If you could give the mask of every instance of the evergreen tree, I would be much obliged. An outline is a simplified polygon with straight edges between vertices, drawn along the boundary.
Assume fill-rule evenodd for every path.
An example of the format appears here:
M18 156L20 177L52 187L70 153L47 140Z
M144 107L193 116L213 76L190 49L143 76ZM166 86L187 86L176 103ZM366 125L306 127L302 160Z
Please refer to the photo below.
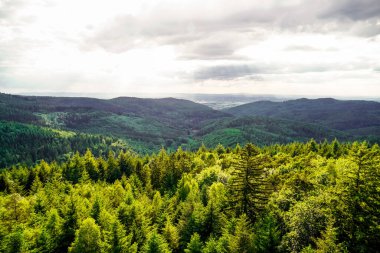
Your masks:
M75 236L75 232L78 227L77 214L75 204L74 202L71 198L65 210L61 211L63 212L63 217L66 219L63 221L62 230L62 239L57 250L57 252L67 252L68 248L74 240Z
M137 253L137 245L136 243L132 244L132 236L130 235L126 236L126 231L118 221L115 221L112 226L111 239L111 245L110 252L115 253Z
M175 251L179 249L179 243L180 239L178 230L172 223L168 217L164 228L163 229L163 235L172 250Z
M235 252L248 253L253 251L252 241L253 239L253 235L251 226L249 220L245 214L242 214L238 220L237 221L236 226L234 230L234 234L229 237L229 248L231 252Z
M92 207L91 212L90 214L93 219L98 223L99 222L99 218L101 210L101 207L100 202L98 196L95 200L95 201Z
M95 224L95 221L91 218L87 218L89 219L84 220L81 225L79 229L77 230L75 240L72 245L69 249L69 252L78 253L86 253L101 252L102 247L102 243L100 234L100 230L99 226Z
M128 178L134 171L134 167L133 162L131 158L131 153L129 152L120 152L118 158L118 163L120 167L121 173L126 175Z
M185 249L185 253L201 253L202 251L203 244L198 233L194 233L191 237L190 241L187 245L187 248Z
M359 252L368 252L380 248L380 242L377 238L380 231L380 151L379 145L374 145L371 149L366 142L363 143L354 143L349 153L350 159L353 163L346 167L341 178L338 182L339 189L343 192L341 193L342 207L347 207L342 213L340 223L344 225L344 229L342 229L350 240L349 250Z
M96 160L91 151L88 148L84 156L84 166L88 173L90 178L95 181L97 181L99 178L99 174L98 165Z
M266 204L269 193L269 189L265 174L265 168L268 159L266 155L260 153L258 148L251 144L247 144L242 151L238 160L234 167L235 169L232 173L232 178L230 186L232 194L231 200L236 210L237 214L246 214L253 222L257 217Z
M108 155L107 164L107 181L112 183L118 179L120 179L122 175L121 172L120 168L114 156L114 153L110 151Z
M23 230L20 226L16 226L15 230L11 233L6 236L2 241L2 252L7 253L19 253L24 252L25 242Z
M170 251L169 247L167 243L162 237L162 236L155 231L149 235L148 239L145 244L143 248L143 252L148 253L170 253Z

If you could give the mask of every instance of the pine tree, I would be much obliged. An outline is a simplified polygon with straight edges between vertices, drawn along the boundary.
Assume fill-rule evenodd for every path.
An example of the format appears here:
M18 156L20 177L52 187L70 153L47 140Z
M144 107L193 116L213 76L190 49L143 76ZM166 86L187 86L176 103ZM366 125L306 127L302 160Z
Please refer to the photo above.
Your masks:
M180 239L178 230L171 222L169 218L168 217L164 228L163 229L163 235L168 243L171 249L173 250L177 250L179 247L179 243Z
M136 253L137 251L137 244L135 243L132 244L132 235L130 235L126 236L126 232L122 225L121 225L119 221L115 221L112 226L111 237L111 245L110 252L115 253Z
M118 157L118 163L122 174L125 174L128 178L134 171L134 167L132 161L130 152L120 152L119 156Z
M170 250L168 245L166 241L162 237L162 236L155 231L153 231L148 238L143 248L143 252L148 253L170 253Z
M345 169L342 179L339 183L339 187L342 191L341 198L342 202L342 206L346 206L347 208L342 217L341 223L345 225L346 235L350 240L349 251L368 252L380 248L380 241L377 239L380 232L380 187L380 149L378 145L374 145L371 149L367 143L354 143L349 152L349 158L353 163Z
M91 218L87 218L89 219L84 220L82 224L78 230L77 229L75 240L72 245L69 249L69 252L78 253L86 253L101 252L101 246L102 244L100 234L100 230L99 226L95 224L95 221Z
M266 155L260 153L258 148L251 144L247 144L242 151L238 160L235 165L235 169L232 174L232 181L230 185L232 203L234 206L238 215L244 213L254 221L266 204L269 193L269 188L265 176L265 167L267 159Z
M201 253L202 251L203 244L198 233L194 233L191 237L190 241L187 245L187 248L185 249L185 253Z
M101 211L101 208L99 198L96 198L92 207L91 212L91 216L98 224L99 220L99 216Z
M107 181L112 183L113 182L118 179L120 179L122 175L121 172L121 171L116 159L115 160L114 154L113 152L109 152L107 162L108 167L107 174Z
M64 214L63 216L65 219L63 223L62 230L62 239L60 243L59 247L56 252L67 252L69 246L73 241L75 237L75 232L78 226L76 209L74 201L71 199L66 210L63 212Z
M253 251L252 242L253 237L251 225L249 220L245 214L244 214L240 216L240 217L237 221L235 229L234 234L230 236L229 241L229 248L231 252L248 253Z
M97 181L99 178L99 173L98 166L97 162L92 153L88 148L84 156L84 161L85 169L86 169L88 173L90 178L95 181Z
M2 251L0 252L11 253L19 253L24 252L23 249L25 246L25 242L23 230L21 226L17 226L14 231L6 236L2 241L2 248L0 248Z

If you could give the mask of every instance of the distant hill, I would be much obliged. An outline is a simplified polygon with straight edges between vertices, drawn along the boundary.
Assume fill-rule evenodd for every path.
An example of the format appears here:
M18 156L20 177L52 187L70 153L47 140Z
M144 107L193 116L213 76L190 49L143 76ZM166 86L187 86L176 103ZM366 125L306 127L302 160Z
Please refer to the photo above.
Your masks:
M196 127L203 121L227 116L227 114L210 108L210 107L186 100L182 99L169 98L155 99L127 97L122 97L106 100L93 98L71 97L49 97L27 96L21 96L4 94L0 93L0 109L2 110L0 115L1 119L11 119L13 117L21 121L28 121L39 120L32 114L39 113L66 112L82 113L85 112L91 112L95 111L113 113L113 114L133 116L156 119L161 122L168 123L176 121L182 125L187 125L191 127Z
M351 131L351 133L362 132L366 129L371 129L380 127L380 103L369 101L361 101L357 100L345 101L337 100L329 98L322 98L320 99L300 99L281 102L260 101L242 105L224 110L226 112L238 116L261 116L298 121L306 123L320 124L330 128L345 131Z
M227 118L214 121L202 128L194 137L208 146L215 146L219 143L225 146L233 146L237 143L243 144L251 142L261 146L265 145L269 145L277 143L287 143L296 141L305 142L312 138L320 142L327 140L332 140L336 138L340 140L351 140L355 139L355 136L346 132L328 128L318 124L312 124L291 120L281 119L259 116L253 117L245 117Z
M340 141L367 140L373 143L380 143L380 103L365 101L342 101L328 98L320 99L300 99L281 102L260 101L246 104L220 111L201 104L182 99L170 98L153 99L129 97L121 97L110 99L68 97L18 96L0 93L0 126L12 122L25 125L14 127L17 129L15 137L8 126L3 128L3 134L14 136L11 138L27 138L31 139L36 138L41 146L53 139L60 136L50 132L56 130L78 134L87 134L82 138L87 139L94 135L109 137L113 140L125 142L136 151L140 153L149 153L158 151L162 146L172 151L181 146L187 149L196 149L203 143L210 147L215 146L219 143L228 146L234 146L238 143L242 144L252 142L258 145L268 145L276 143L287 143L295 141L303 142L313 138L318 141L338 139ZM13 155L21 157L16 151L20 149L25 150L30 146L11 148L7 155L8 159ZM99 147L99 151L103 147L95 140L94 145ZM82 151L93 144L81 146ZM29 131L32 126L43 128ZM32 156L28 161L36 159L40 156ZM63 143L69 143L66 138Z
M163 146L175 148L186 142L189 135L194 131L199 130L202 125L209 121L232 116L223 112L214 110L209 107L186 100L173 98L153 99L147 99L128 97L121 97L107 100L91 98L69 97L54 97L20 96L4 94L0 94L0 120L32 124L65 130L95 134L109 135L127 140L137 151L149 153L157 150Z

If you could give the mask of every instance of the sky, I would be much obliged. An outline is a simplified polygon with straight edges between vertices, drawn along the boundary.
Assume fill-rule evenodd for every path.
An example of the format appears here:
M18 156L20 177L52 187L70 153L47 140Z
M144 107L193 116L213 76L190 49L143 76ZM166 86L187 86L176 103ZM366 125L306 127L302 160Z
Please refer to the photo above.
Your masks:
M0 0L0 93L57 93L116 94L126 96L136 94L203 93L220 94L236 93L247 94L266 94L312 96L380 97L380 0L264 0L104 0Z

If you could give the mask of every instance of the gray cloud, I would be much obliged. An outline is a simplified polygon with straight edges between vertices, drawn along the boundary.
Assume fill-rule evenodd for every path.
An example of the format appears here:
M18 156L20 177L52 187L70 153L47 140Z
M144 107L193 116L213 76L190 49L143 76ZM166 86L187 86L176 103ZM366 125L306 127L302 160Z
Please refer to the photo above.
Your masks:
M335 71L353 71L367 69L372 69L371 65L359 62L353 62L355 63L339 64L324 64L320 63L310 64L292 65L270 64L245 64L223 65L201 68L195 71L191 77L194 81L217 80L232 80L244 78L244 79L259 80L264 80L264 75L274 75L293 74L316 73Z
M238 33L218 33L203 39L195 40L190 42L184 43L177 45L180 52L179 59L190 59L213 60L225 59L234 60L244 60L245 57L236 55L236 50L244 46L249 44L249 41Z
M197 59L209 59L234 58L234 52L240 48L256 40L260 40L268 33L286 31L294 32L335 33L348 33L359 36L370 37L380 34L380 26L377 21L380 16L380 6L377 0L346 0L332 1L322 0L320 1L304 1L291 5L282 5L276 2L270 7L261 7L255 1L238 9L231 10L227 8L222 12L212 12L199 8L177 10L163 4L159 5L148 13L138 16L125 15L116 18L102 27L98 28L86 35L82 48L87 49L98 47L113 53L120 53L139 46L169 45L177 45L182 58ZM241 43L237 43L236 36L229 36L233 33L238 36Z
M183 54L180 58L185 59L213 59L230 58L230 56L234 54L236 48L233 43L227 43L227 44L215 42L216 43L196 44L195 46L187 48Z
M378 0L340 0L336 1L332 1L331 7L319 16L325 18L335 18L344 17L355 21L360 20L367 20L373 18L380 18L380 5Z
M196 80L231 80L243 77L251 76L256 74L263 73L263 71L258 68L254 66L248 65L225 65L223 66L219 66L209 67L201 69L198 70L193 73L193 79Z

